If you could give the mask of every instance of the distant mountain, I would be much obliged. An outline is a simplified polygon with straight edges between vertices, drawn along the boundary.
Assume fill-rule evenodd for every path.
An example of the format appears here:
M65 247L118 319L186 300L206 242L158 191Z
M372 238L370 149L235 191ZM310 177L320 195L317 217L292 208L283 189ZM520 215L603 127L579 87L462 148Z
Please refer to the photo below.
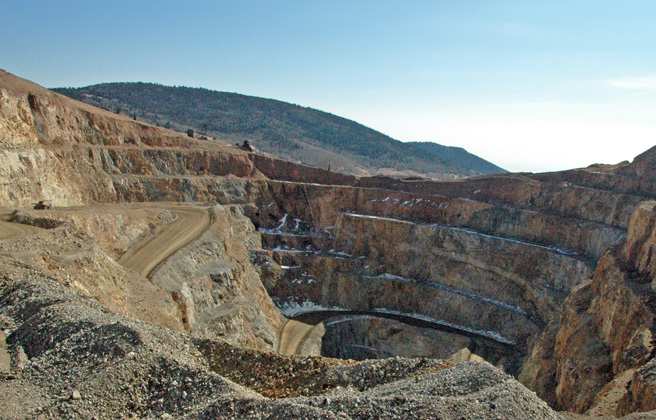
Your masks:
M508 171L488 161L468 152L463 148L460 147L446 146L431 142L409 142L409 144L445 159L482 174L504 173Z
M380 174L397 175L420 175L442 179L460 178L489 173L469 166L466 159L453 160L453 153L430 153L409 143L404 143L350 120L317 110L275 100L196 88L170 87L147 83L109 83L80 88L59 88L54 91L92 105L123 113L137 119L183 132L191 129L199 136L207 136L234 143L240 143L247 140L259 150L287 160L300 161L305 164L360 175Z

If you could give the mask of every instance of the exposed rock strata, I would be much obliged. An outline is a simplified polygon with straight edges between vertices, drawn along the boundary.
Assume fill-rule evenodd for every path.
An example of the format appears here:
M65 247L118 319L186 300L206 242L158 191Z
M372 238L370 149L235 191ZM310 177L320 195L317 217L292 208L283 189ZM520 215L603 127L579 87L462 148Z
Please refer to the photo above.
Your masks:
M532 388L542 390L541 396L559 408L582 412L591 407L598 393L615 378L630 370L638 368L628 388L623 390L626 394L609 409L610 414L626 414L633 411L653 409L654 399L646 374L654 353L653 333L655 326L654 304L656 297L651 287L654 277L652 261L654 226L654 202L642 203L632 217L626 243L623 248L610 251L599 261L593 280L572 293L565 303L559 322L550 328L533 350L533 354L520 379ZM559 384L554 389L548 384Z
M156 269L151 276L151 281L170 294L184 315L184 329L194 335L206 338L221 338L232 343L265 349L272 349L276 347L277 338L276 333L282 325L280 313L273 304L262 284L249 256L249 250L260 247L259 235L255 232L250 220L244 217L239 207L226 208L221 206L216 206L212 209L213 221L208 231L190 245L173 255Z
M461 365L448 369L373 382L323 395L317 384L303 384L315 391L289 400L271 401L215 375L194 351L191 336L210 339L209 366L214 362L218 336L238 345L274 349L282 317L269 298L271 294L284 310L287 303L391 311L496 334L516 343L519 352L509 371L521 370L520 379L557 409L620 415L654 408L654 285L656 281L654 204L642 202L654 196L656 148L619 167L596 167L551 174L506 175L451 182L383 177L359 178L253 155L214 141L200 141L75 102L0 71L0 203L16 208L47 198L57 207L103 203L190 202L214 205L215 220L206 233L159 266L150 281L115 263L118 257L145 235L153 234L175 216L165 209L122 211L73 209L50 213L55 229L0 244L3 325L13 332L8 338L17 382L0 381L9 398L2 399L19 418L40 412L58 417L91 417L94 413L74 391L101 402L102 417L133 416L263 416L349 418L375 415L458 418L500 417L556 418L555 414L508 377L486 365ZM379 320L342 325L356 343L394 352L404 340L422 340L412 355L438 356L431 346L437 343L450 351L467 341L406 327L403 340L391 333L398 324ZM391 373L396 362L370 362L359 367L330 371L331 384L351 384L353 373L373 367ZM291 373L303 363L266 355L274 366L288 366ZM244 359L262 360L261 353L233 348ZM42 217L25 210L17 215L24 222ZM75 366L70 361L81 354L92 355ZM123 318L124 314L170 330ZM122 403L113 403L109 396L123 396ZM285 376L288 389L298 383ZM103 305L80 299L69 290ZM79 390L69 387L79 377ZM416 362L400 361L404 369ZM138 378L155 377L153 384ZM164 375L178 376L174 383Z

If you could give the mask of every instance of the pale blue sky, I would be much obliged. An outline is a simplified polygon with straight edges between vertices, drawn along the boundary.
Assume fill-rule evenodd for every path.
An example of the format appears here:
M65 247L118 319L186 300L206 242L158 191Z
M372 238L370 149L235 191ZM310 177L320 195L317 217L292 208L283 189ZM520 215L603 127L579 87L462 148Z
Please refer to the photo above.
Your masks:
M66 1L3 1L0 29L0 68L48 87L78 86L115 81L140 81L208 88L278 99L327 111L354 120L403 141L429 141L463 147L507 169L517 171L543 171L585 166L595 162L613 163L632 158L656 143L656 1L528 1L309 1Z

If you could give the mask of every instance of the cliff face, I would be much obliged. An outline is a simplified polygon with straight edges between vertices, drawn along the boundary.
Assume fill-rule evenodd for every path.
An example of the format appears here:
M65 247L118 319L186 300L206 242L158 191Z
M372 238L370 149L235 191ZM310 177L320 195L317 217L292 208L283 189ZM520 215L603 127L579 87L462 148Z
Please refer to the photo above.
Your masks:
M263 349L274 349L277 343L277 332L282 324L282 317L270 299L249 256L249 252L260 247L260 240L249 219L244 217L239 207L214 206L213 210L213 221L209 229L194 242L176 253L155 269L149 278L153 283L170 293L182 314L185 330L196 336L215 339L220 338L232 343Z
M621 414L655 409L656 381L654 357L656 353L656 344L654 338L656 330L656 297L654 293L656 289L656 265L654 260L656 243L656 202L652 201L641 204L631 220L628 239L622 251L623 261L628 267L630 277L628 283L632 292L630 301L622 307L618 303L616 307L618 312L626 307L630 310L619 316L618 323L613 319L606 319L605 326L609 333L615 351L614 360L617 367L615 371L635 369L627 394L620 402L617 412Z
M4 206L25 206L37 200L49 199L56 209L64 206L143 201L204 201L245 204L246 189L236 177L259 176L247 155L237 150L222 154L216 150L229 150L227 146L211 146L160 128L134 122L127 118L75 102L3 72L0 76L1 87L0 118L1 141L0 198ZM268 349L274 348L280 315L263 288L250 261L248 247L260 244L251 238L253 227L240 213L218 206L214 209L214 221L207 232L175 258L187 259L183 270L172 260L158 270L150 281L119 265L115 261L131 246L177 217L167 207L148 208L120 207L110 211L102 207L65 211L49 211L46 218L59 220L66 225L35 238L30 256L10 252L10 258L14 257L101 301L113 310L197 335L225 336L233 342ZM67 244L73 235L82 235L80 247L87 250L83 257ZM37 213L19 216L24 223L38 217ZM233 179L216 179L215 175L231 175Z
M382 177L360 178L276 160L213 141L196 140L73 101L5 73L0 73L0 200L5 208L0 216L52 228L32 236L0 242L3 277L37 274L49 277L116 312L204 339L269 350L278 348L284 315L308 322L325 321L324 354L343 357L375 358L393 355L439 357L476 353L516 376L555 408L580 412L621 414L656 409L653 356L654 309L656 282L656 218L651 187L655 151L648 151L633 163L599 172L591 169L552 174L495 176L452 182ZM175 227L184 216L171 201L207 212L210 222L144 274L124 262L124 256L155 244L162 233ZM52 199L54 210L26 210L32 201ZM186 225L170 237L175 241L193 227ZM316 344L301 340L299 347L306 350Z
M638 410L642 411L654 408L653 387L648 374L654 353L654 295L652 287L655 272L651 256L654 248L655 202L644 202L638 208L631 219L625 244L606 253L598 263L593 280L574 291L566 301L559 320L542 336L520 378L527 385L542 390L542 397L553 403L559 408L583 412L603 403L604 394L599 392L615 378L627 374L630 379L629 387L621 390L621 402L616 397L613 405L606 405L604 414L624 414ZM559 384L555 388L548 384Z
M53 201L57 207L102 202L142 201L147 199L184 201L185 197L181 189L192 189L195 182L206 186L209 176L257 176L254 166L246 154L237 149L215 143L191 139L161 128L135 122L126 117L88 106L56 94L31 83L0 72L0 106L2 141L2 158L5 163L0 170L0 197L7 206L20 206L45 198ZM179 185L175 194L166 195L167 185ZM145 188L156 190L161 186L161 191L140 192ZM140 180L145 186L139 188ZM183 180L174 177L189 177Z

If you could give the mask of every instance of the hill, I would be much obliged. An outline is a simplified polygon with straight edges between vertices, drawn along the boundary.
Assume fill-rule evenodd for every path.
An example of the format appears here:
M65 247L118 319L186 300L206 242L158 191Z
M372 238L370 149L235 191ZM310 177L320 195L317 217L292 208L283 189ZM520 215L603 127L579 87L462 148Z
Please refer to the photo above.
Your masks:
M192 129L200 136L204 135L239 144L246 139L262 151L287 160L358 175L421 175L441 179L461 178L491 173L468 166L469 160L458 157L454 161L452 152L441 153L438 149L427 155L424 150L408 143L404 143L350 120L317 110L275 100L197 88L171 87L146 83L108 83L79 88L59 88L54 91L95 106L123 113L140 120L182 132Z
M426 151L434 155L439 156L474 171L484 174L502 173L507 171L488 161L468 152L463 148L460 147L446 146L431 142L410 142L409 144Z

